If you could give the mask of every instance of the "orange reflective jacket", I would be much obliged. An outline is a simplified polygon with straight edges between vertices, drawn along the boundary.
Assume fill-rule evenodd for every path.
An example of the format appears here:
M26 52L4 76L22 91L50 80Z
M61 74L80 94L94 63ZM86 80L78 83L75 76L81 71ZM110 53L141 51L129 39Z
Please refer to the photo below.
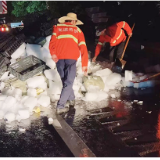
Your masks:
M77 60L79 57L81 52L82 63L82 67L87 66L88 66L88 53L87 49L83 32L76 26L72 25L71 23L67 22L68 23L58 24L53 27L53 31L49 46L50 54L53 55L55 54L56 55L58 59L73 59Z
M98 56L100 52L102 46L104 42L109 42L110 44L110 46L115 46L126 40L126 36L124 32L124 30L126 31L128 35L132 33L132 31L130 27L127 22L123 21L122 21L120 22L119 22L107 28L108 34L109 35L101 35L99 38L98 43L95 50L95 56Z

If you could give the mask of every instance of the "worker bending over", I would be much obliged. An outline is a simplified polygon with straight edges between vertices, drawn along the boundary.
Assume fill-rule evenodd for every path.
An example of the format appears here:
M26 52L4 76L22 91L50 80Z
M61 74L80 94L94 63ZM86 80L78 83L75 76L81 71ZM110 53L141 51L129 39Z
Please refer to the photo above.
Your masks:
M109 60L111 64L110 68L112 68L112 67L114 63L116 58L121 58L121 54L122 55L126 40L126 36L125 32L126 32L128 36L132 36L132 31L130 27L127 22L123 21L116 23L108 27L102 31L101 31L97 46L96 47L95 51L95 55L93 59L92 58L92 62L95 62L97 57L99 54L101 50L101 48L104 42L109 42L110 46L109 51Z

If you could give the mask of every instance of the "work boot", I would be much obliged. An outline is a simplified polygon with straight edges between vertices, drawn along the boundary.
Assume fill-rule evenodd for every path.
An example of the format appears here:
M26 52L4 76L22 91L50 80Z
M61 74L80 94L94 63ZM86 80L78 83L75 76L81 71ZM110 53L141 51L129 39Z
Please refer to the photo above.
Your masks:
M64 108L57 108L56 110L57 114L60 114L65 113L69 111L69 106L70 108L68 100L67 103L66 103Z
M69 111L69 108L67 107L63 107L65 108L56 108L56 112L57 114L61 114Z
M74 107L75 105L75 100L68 100L69 104L69 107Z

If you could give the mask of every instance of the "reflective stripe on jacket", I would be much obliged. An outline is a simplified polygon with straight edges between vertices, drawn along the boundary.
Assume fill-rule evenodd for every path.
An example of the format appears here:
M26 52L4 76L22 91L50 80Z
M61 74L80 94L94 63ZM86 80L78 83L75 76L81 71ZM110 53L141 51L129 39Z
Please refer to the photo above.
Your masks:
M115 46L126 40L126 36L124 32L124 30L126 31L128 35L132 33L132 31L130 27L127 22L123 21L119 22L107 28L107 32L108 30L107 34L109 35L101 35L99 38L99 40L97 44L95 52L95 56L98 56L100 52L102 45L105 42L109 42L110 44L110 46Z
M66 22L68 23L60 24L56 24L58 25L53 27L53 31L49 46L50 53L51 55L55 54L58 58L59 59L73 59L77 60L79 57L81 52L82 64L82 66L88 66L88 53L87 49L83 32L76 26L72 25L73 24Z

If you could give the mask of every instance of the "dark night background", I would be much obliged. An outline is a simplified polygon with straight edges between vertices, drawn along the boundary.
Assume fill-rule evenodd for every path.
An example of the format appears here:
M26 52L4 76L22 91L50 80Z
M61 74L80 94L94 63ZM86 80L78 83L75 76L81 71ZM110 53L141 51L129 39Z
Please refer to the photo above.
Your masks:
M47 30L47 26L51 30L47 33L51 34L53 25L57 24L57 19L65 15L69 12L73 12L77 14L78 18L85 24L80 26L85 36L87 47L89 51L93 54L96 46L96 39L99 39L96 35L96 26L104 26L108 23L113 20L120 21L127 21L131 28L135 22L135 26L133 31L133 35L130 40L126 51L124 59L131 62L138 62L140 65L145 64L144 66L138 66L137 68L145 68L146 66L159 64L160 58L160 37L160 2L158 1L46 1L38 2L43 4L46 8L42 11L36 11L35 3L39 3L34 1L7 1L8 12L5 16L8 22L21 21L21 19L24 23L23 33L27 36L41 37L42 36L46 37L48 35L43 33ZM94 23L91 17L85 9L92 7L100 7L99 11L93 13L101 13L106 12L107 14L104 18L108 18L108 22L99 23ZM26 15L15 16L13 13L14 9L18 14L21 10L21 14L26 9L25 4L30 3L30 8L33 12L33 5L35 9L34 13L29 11ZM22 3L23 7L17 5L16 10L15 7L16 3ZM141 50L141 45L145 46L145 50ZM138 71L134 65L134 72ZM1 18L5 15L0 15ZM141 70L144 72L144 69Z
M121 21L121 20L125 20L127 22L131 25L136 24L136 26L134 30L134 34L133 38L136 38L137 41L159 41L160 16L160 2L158 1L104 1L53 1L48 1L49 10L46 12L50 12L50 15L54 18L58 18L61 16L65 15L69 12L75 12L78 16L78 18L82 20L84 22L84 26L81 26L82 29L90 26L93 30L95 24L93 24L87 15L85 10L86 8L95 7L100 7L100 12L107 12L107 17L114 18ZM7 4L8 8L8 12L7 17L11 20L15 19L15 17L11 14L12 8L13 10L12 2L8 0ZM30 15L26 15L28 16L18 18L24 20ZM32 17L34 17L34 14L31 14ZM86 35L87 37L87 32Z

